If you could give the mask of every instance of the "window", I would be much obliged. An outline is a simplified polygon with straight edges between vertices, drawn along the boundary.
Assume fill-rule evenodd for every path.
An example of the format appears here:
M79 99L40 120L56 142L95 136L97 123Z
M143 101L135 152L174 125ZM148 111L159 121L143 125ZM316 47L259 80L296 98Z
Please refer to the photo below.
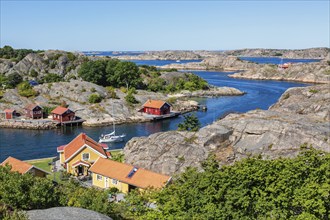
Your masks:
M90 157L89 153L83 153L82 156L82 160L86 160L84 161L89 160L89 155Z
M97 174L97 180L100 181L102 180L102 175Z
M117 185L117 181L118 182L116 179L112 179L112 184Z

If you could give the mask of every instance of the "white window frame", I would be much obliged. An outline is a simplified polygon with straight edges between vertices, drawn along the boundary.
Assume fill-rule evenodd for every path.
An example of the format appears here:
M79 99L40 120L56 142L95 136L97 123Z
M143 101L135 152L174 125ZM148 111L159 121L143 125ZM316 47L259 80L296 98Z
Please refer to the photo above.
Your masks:
M116 179L112 179L112 183L113 185L117 185L118 184L118 180Z
M82 160L85 161L89 161L90 157L90 153L83 153L82 156ZM88 155L88 159L84 159L84 155Z
M97 179L98 181L102 181L103 177L102 175L97 174Z

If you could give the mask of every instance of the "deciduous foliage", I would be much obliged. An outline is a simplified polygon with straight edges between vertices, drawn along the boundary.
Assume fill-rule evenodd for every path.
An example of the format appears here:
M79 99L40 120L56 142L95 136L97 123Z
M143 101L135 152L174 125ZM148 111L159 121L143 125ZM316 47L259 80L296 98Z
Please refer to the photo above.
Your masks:
M133 216L132 219L246 219L330 219L330 154L310 149L302 152L298 157L291 159L264 160L257 158L249 158L230 166L219 167L215 157L211 157L203 164L204 172L199 172L195 169L189 168L182 174L175 178L174 182L166 188L160 191L149 200L156 201L157 209L145 208L135 213L133 212L142 207L136 203L137 209L130 207L132 211L128 211L127 216ZM136 201L141 200L138 194Z

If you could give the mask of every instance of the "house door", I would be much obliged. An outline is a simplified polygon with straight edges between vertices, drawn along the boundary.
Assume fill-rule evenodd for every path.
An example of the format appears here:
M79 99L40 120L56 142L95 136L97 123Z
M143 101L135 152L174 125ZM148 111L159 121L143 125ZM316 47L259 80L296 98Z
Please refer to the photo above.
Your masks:
M79 176L84 174L83 173L84 170L82 165L79 165L78 168L78 174Z
M105 188L109 188L109 178L105 177Z

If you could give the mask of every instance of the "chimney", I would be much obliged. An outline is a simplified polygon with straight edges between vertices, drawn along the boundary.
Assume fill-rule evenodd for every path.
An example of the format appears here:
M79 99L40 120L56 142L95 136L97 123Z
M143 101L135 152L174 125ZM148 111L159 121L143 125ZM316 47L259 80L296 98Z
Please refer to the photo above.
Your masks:
M86 134L84 133L82 133L82 139L85 140L86 140Z

